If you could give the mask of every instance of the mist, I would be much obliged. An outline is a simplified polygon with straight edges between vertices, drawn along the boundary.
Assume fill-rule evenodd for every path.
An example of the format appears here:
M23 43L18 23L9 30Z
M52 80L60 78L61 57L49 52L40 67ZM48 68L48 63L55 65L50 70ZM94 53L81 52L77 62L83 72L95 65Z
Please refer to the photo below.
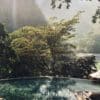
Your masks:
M0 22L4 24L5 27L8 32L11 32L22 27L27 25L28 26L40 26L46 24L47 24L49 16L50 17L54 17L54 16L58 18L59 19L65 19L67 20L73 17L79 11L83 11L85 12L80 15L80 20L79 18L80 23L76 26L76 35L80 35L78 36L82 41L82 35L80 34L88 34L89 32L93 32L94 35L98 33L98 39L94 39L94 37L90 40L94 40L95 42L92 41L93 44L94 42L92 49L92 52L98 52L99 52L99 48L98 48L97 44L99 44L100 36L99 34L100 24L93 24L91 20L92 20L92 16L93 16L96 10L99 5L100 4L96 1L82 1L78 0L77 2L73 0L69 9L65 9L63 6L63 9L52 9L51 5L50 7L50 2L51 0L17 0L1 0L0 3ZM95 51L93 49L94 47L95 49ZM89 41L89 38L88 39ZM91 42L90 43L91 45Z
M8 31L12 31L21 27L28 25L31 26L29 25L35 26L42 25L46 24L46 20L44 15L43 14L41 10L36 3L35 0L19 0L21 1L17 0L1 0L0 3L0 22L3 23Z

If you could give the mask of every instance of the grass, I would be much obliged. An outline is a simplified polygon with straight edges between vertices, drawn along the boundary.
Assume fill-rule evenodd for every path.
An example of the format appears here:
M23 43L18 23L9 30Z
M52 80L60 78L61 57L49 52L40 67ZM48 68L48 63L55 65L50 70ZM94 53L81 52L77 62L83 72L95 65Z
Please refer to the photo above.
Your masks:
M100 69L100 62L96 63L96 66L99 71Z

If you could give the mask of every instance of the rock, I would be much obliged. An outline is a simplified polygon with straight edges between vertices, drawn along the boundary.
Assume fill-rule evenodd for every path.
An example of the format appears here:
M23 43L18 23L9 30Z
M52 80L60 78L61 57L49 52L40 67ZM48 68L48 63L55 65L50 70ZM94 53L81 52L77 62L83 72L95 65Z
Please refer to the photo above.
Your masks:
M89 97L91 94L91 92L83 91L78 91L80 92L76 92L75 95L77 99L78 100L90 100Z
M90 100L100 100L100 93L93 93L89 96Z
M0 97L0 100L6 100L4 98Z
M75 95L77 99L78 100L100 100L100 93L94 93L90 91L78 91L80 92L76 92Z
M100 80L100 70L96 72L91 74L90 75L91 78L94 79Z

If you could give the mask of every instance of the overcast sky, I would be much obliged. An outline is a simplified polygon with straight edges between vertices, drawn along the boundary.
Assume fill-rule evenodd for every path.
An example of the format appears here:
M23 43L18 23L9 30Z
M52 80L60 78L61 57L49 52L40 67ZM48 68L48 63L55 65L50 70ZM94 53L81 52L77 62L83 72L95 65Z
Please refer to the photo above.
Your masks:
M21 1L16 0L1 0L0 3L0 22L6 23L10 28L15 26L20 26L19 23L25 25L30 25L30 23L32 23L37 24L35 23L41 24L45 19L45 17L47 21L49 17L56 17L62 19L70 19L79 11L86 11L80 15L80 23L78 24L76 29L77 29L76 33L87 33L93 31L96 33L99 33L100 28L100 24L94 24L91 22L92 18L93 14L94 15L97 8L100 4L100 1L98 4L98 0L92 0L92 2L87 0L72 0L71 6L70 9L67 9L63 7L62 9L52 9L50 5L51 1L51 0L19 0ZM36 5L34 2L34 1L37 3ZM15 1L15 4L14 2ZM16 22L16 25L15 24Z
M50 5L50 0L36 0L36 1L44 15L45 15L46 19L48 19L50 17L55 16L61 19L68 19L72 17L76 14L77 14L77 12L81 10L81 11L85 11L82 15L81 13L80 20L80 24L78 24L77 29L77 33L85 33L93 31L95 32L99 32L100 28L100 25L98 24L94 24L91 22L92 18L92 15L94 15L97 7L98 5L99 7L100 3L98 3L98 0L93 0L92 2L83 0L77 0L77 3L76 0L72 0L72 3L70 9L68 10L63 7L64 8L60 10L58 9L52 9Z

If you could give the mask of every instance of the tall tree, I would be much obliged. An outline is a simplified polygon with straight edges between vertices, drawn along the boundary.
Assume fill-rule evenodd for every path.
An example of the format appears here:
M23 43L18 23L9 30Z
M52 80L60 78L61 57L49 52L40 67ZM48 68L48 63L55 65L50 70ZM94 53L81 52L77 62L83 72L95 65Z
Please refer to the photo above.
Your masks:
M7 77L7 76L10 72L10 66L12 62L11 63L12 57L13 56L9 46L8 39L7 38L8 36L6 32L3 24L0 24L0 77L5 76L3 77Z
M14 32L9 34L9 37L11 42L11 46L12 48L15 52L19 59L19 60L14 67L14 71L15 71L17 75L34 75L32 74L39 75L48 75L52 74L55 69L56 71L55 65L57 68L56 64L59 62L63 62L64 58L66 58L64 62L67 62L71 60L75 56L74 52L75 46L68 42L69 39L73 37L73 36L71 33L71 31L74 31L74 26L78 21L78 15L75 15L71 20L65 21L67 20L62 20L59 22L57 22L57 20L54 21L48 25L39 27L31 27L27 26L20 29ZM60 65L59 67L56 69L60 69ZM57 74L55 70L55 75ZM51 62L53 62L52 64L51 66ZM21 67L18 67L19 66Z

